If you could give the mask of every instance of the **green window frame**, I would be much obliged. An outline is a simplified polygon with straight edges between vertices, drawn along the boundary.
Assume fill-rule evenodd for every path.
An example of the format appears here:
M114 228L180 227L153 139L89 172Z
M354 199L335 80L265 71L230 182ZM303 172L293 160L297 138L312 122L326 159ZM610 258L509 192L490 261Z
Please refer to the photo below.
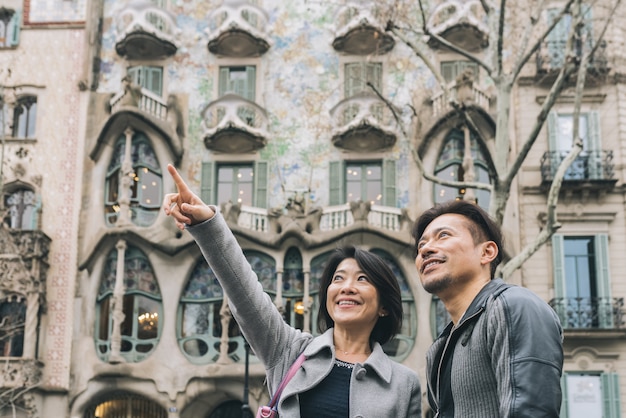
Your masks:
M363 92L371 92L371 88L366 84L370 82L378 92L382 92L382 86L383 64L379 62L354 62L352 63L346 63L344 67L344 90L345 98L348 98Z
M468 68L472 69L475 77L477 77L479 73L479 68L477 63L470 61L455 60L457 61L444 61L440 63L440 71L445 81L449 83L455 81L460 74L466 69Z
M620 397L619 374L612 372L608 373L602 372L597 373L581 372L564 372L561 378L562 394L562 402L560 418L586 418L592 416L601 416L604 418L621 418L621 402ZM577 393L582 387L585 392L581 394ZM597 408L601 404L601 411Z
M583 149L577 158L570 166L566 172L564 180L599 179L603 177L603 168L601 146L601 136L599 112L594 111L580 113L579 118L579 134L583 142ZM548 142L549 148L555 155L551 167L554 175L560 162L570 150L573 144L573 115L569 113L550 112L548 116Z
M125 289L123 298L122 309L124 316L120 331L122 336L121 355L129 362L140 362L149 356L156 348L162 332L163 318L162 299L157 279L146 255L139 248L128 245L124 255L124 273L123 280ZM113 317L114 313L113 296L116 280L118 253L117 249L112 249L106 258L96 302L95 341L97 355L101 360L108 361L111 351L111 338L114 324Z
M573 19L571 14L565 14L548 35L546 41L548 52L550 59L550 66L553 68L560 68L565 62L565 56L566 46L570 31ZM592 10L591 6L587 4L583 4L583 17L584 25L580 30L580 38L585 40L583 47L585 53L592 49L594 39L592 23L593 19ZM562 8L551 8L547 10L547 20L548 26L552 24L562 11ZM581 56L583 51L579 51Z
M228 163L202 162L201 185L200 190L201 198L204 202L220 204L225 202L218 202L218 191L220 184L225 185L225 182L220 182L219 174L220 168L225 169L231 168L234 175L232 176L235 180L239 172L242 168L251 169L252 187L252 196L248 201L251 206L262 208L267 208L268 204L268 185L269 167L267 161L257 161L250 163ZM237 198L240 190L238 181L230 181L231 199L233 203L237 203Z
M0 48L10 48L18 46L19 41L22 13L20 9L14 10L8 9L4 9L4 14L0 16Z
M220 97L230 92L241 96L250 101L254 102L256 97L256 66L226 66L219 69L219 81L218 94Z
M555 302L554 306L564 328L591 328L610 329L615 326L612 306L609 265L609 252L608 234L604 234L567 236L562 234L554 234L552 240ZM586 245L587 253L580 249L585 241L590 243ZM594 312L598 313L585 321L580 318L587 318Z
M329 205L334 206L361 199L365 196L367 200L375 204L392 207L397 207L397 190L396 183L397 173L395 160L386 159L375 161L331 161L329 165ZM372 169L373 177L367 173ZM357 190L358 197L353 194Z
M134 84L138 85L159 96L162 96L163 86L163 67L155 66L134 66L128 68L127 72Z

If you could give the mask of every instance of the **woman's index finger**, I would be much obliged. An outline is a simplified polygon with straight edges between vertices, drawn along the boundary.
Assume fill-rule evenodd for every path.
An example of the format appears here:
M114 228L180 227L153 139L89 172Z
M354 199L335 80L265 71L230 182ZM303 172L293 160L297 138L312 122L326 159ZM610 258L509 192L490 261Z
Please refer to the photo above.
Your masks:
M172 164L168 164L167 168L175 183L179 192L180 193L189 191L188 187L185 182L176 169Z

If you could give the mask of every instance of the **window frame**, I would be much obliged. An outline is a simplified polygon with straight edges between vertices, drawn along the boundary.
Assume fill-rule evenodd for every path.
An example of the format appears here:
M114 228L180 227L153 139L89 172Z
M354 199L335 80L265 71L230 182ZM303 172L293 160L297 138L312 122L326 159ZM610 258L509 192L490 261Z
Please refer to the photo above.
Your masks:
M597 233L595 234L553 234L552 239L553 275L554 279L554 297L557 299L569 299L567 288L567 275L565 261L565 250L564 239L569 238L574 239L583 237L588 238L593 238L594 242L595 276L595 288L593 291L597 300L605 300L612 303L611 288L611 277L609 269L609 245L608 234L604 233ZM614 318L611 312L607 309L598 313L597 325L593 322L590 327L583 327L585 328L610 329L614 327ZM565 329L570 328L569 323L566 304L565 309L560 305L555 308Z
M127 278L127 273L134 270L133 265L138 259L147 267L147 271L152 278L152 282L155 286L155 291L148 292L139 288L128 289L124 284L123 306L122 311L126 317L120 325L121 341L121 347L120 355L130 362L141 362L153 353L158 345L162 335L163 327L163 300L157 276L146 254L138 247L129 244L124 253L124 275L122 279L126 284ZM113 317L115 313L113 307L114 292L118 254L117 249L113 248L107 255L100 279L100 284L95 302L95 310L96 314L94 339L96 354L103 361L108 361L111 354L111 346L114 323ZM156 336L152 338L140 338L139 333L139 312L142 298L157 304L157 315ZM140 277L138 285L146 285L145 275L134 275ZM148 351L141 351L136 348L143 345L153 345ZM123 327L131 324L130 332L125 333ZM132 349L124 350L124 344L129 344ZM102 281L108 279L108 284Z
M378 160L370 159L368 160L349 160L331 161L329 164L329 206L341 205L349 202L347 194L347 169L349 165L368 164L380 163L381 173L381 201L375 204L390 207L397 207L397 188L396 184L397 180L396 160L388 159Z
M17 97L13 111L13 116L12 137L16 139L36 139L36 134L37 120L38 96L33 94L28 94Z

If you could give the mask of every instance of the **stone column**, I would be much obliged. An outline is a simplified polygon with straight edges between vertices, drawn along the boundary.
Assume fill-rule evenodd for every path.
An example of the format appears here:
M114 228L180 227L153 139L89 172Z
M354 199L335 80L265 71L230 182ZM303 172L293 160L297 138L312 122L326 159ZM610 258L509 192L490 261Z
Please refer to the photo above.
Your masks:
M132 225L131 220L130 206L132 194L131 188L135 174L133 171L131 151L132 147L132 139L134 132L131 128L127 128L124 132L126 138L125 149L125 153L121 168L120 178L121 188L119 199L119 216L116 225L120 227Z
M117 255L116 276L112 301L112 305L111 310L113 319L110 340L111 349L109 359L109 363L119 363L125 361L121 354L121 344L122 340L121 331L121 327L125 317L123 310L123 302L125 290L124 276L125 253L127 245L125 240L119 240L116 245Z

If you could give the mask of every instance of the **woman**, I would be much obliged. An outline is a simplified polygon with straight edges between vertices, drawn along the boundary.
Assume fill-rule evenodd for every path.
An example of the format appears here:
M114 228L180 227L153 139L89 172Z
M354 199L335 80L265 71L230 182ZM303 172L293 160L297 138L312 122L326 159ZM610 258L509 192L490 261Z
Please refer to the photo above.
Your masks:
M279 415L286 418L301 417L421 417L421 394L419 380L413 371L393 361L383 352L381 345L390 340L401 328L402 308L399 288L396 279L383 261L373 254L353 247L338 250L330 259L320 282L320 302L319 325L323 334L316 337L293 328L286 324L270 298L263 290L226 222L213 206L208 206L191 191L172 165L167 165L179 192L166 195L163 206L165 213L173 217L179 230L187 229L193 236L228 297L232 312L248 342L265 366L270 390L274 391L291 365L302 351L307 359L283 391L278 407Z

